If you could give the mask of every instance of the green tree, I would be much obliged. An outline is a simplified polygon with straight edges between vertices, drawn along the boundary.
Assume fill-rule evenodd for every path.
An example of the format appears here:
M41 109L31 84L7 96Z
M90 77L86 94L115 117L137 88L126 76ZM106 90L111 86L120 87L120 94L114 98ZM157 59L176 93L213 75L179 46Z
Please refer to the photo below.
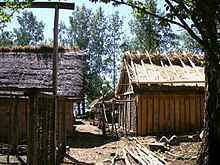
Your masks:
M26 8L30 6L31 2L30 0L25 0L21 2L18 1L20 0L3 0L4 3L5 1L5 6L1 6L0 9L0 28L2 31L5 26L6 28L6 24L12 20L13 16L15 13L19 13L20 10Z
M109 77L109 72L114 70L113 63L113 50L118 51L119 37L120 39L121 31L122 21L119 17L118 13L108 16L106 16L102 8L98 8L94 13L91 9L87 9L84 5L80 7L77 6L73 13L71 17L69 17L70 25L67 29L68 33L68 37L67 42L70 46L77 45L81 49L88 50L89 54L87 60L87 64L85 74L85 81L84 88L86 94L86 98L89 103L102 95L104 91L112 89L110 85L111 84L106 77Z
M83 49L88 49L90 32L89 27L90 29L92 13L91 9L87 9L84 4L83 6L79 7L80 6L76 6L76 9L73 11L72 16L69 17L70 26L68 32L69 30L68 37L69 35L68 41L69 39L69 46L77 45L80 49L85 50Z
M161 20L161 23L165 24L170 23L176 24L186 30L192 38L193 38L200 44L202 48L205 53L204 63L205 67L205 99L204 134L202 140L202 144L200 152L198 159L198 163L203 165L206 164L215 164L219 161L220 139L220 67L219 63L220 59L219 57L220 53L220 15L219 0L194 0L196 1L188 0L164 0L166 11L166 15L164 16L157 15L157 14L150 10L147 4L138 1L128 0L90 0L94 2L102 1L107 3L111 1L114 5L123 4L130 6L134 9L136 13L140 15L147 14L155 17Z
M7 31L3 31L0 35L0 46L13 46L14 42L13 44L13 34L11 32Z
M120 61L119 56L122 51L121 47L121 43L122 39L124 33L122 29L123 25L123 21L124 17L120 18L119 13L117 10L115 13L109 16L108 23L108 29L109 33L107 43L109 57L106 59L109 67L110 73L111 74L110 77L112 78L113 82L113 89L115 89L116 84L117 72L119 68L119 63ZM111 63L111 65L108 64Z
M160 20L154 16L143 13L142 15L138 15L134 13L133 12L134 19L129 22L131 30L131 34L135 35L134 36L134 37L131 41L131 45L132 49L137 50L154 50L156 49L165 50L165 51L174 49L173 45L174 45L178 44L176 43L177 35L174 34L169 26L161 26L160 24ZM158 15L162 16L164 15L161 11L157 9L157 4L155 0L145 0L146 5L148 6L148 10L150 10Z
M67 46L67 47L71 45L69 44L68 40L69 42L68 35L68 28L66 26L65 22L61 21L60 22L58 26L58 36L59 42L58 40L59 44L60 45Z
M181 44L180 49L183 50L191 52L202 52L202 48L200 44L193 39L185 30L184 33L183 31L180 35Z
M87 72L97 78L97 82L94 84L90 84L87 88L87 90L94 94L89 96L91 100L93 100L99 97L103 94L102 87L105 81L106 72L110 71L109 70L107 58L108 52L107 42L106 42L108 38L107 31L107 19L101 7L96 10L91 19L90 32L90 37L89 52L90 54L88 62L89 66L89 71ZM92 77L88 77L87 81L91 82L92 81Z
M14 32L15 40L14 39L15 45L36 45L41 41L43 41L44 37L43 30L45 26L46 25L42 22L44 21L37 21L36 15L35 17L32 12L24 11L23 13L22 11L22 16L17 16L17 19L20 26L18 29L13 28Z

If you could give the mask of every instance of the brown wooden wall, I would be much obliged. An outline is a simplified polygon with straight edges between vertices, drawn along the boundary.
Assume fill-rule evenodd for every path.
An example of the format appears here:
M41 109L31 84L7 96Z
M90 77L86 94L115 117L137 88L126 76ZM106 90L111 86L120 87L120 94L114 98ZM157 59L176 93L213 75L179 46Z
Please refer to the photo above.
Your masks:
M140 135L154 134L163 133L178 133L194 131L201 129L203 125L204 113L204 94L170 94L152 93L147 94L137 94L137 101L138 102L137 109L137 129L138 127L137 133Z
M0 141L8 140L8 136L12 135L17 134L17 138L21 140L22 139L26 139L27 137L27 117L28 103L28 99L20 98L12 98L14 99L6 98L0 98ZM66 127L66 133L69 134L73 132L73 101L71 100L67 100L64 108L62 103L58 103L60 115L57 116L62 116L62 111L65 107L66 113L65 119ZM62 121L61 118L58 117L58 121ZM63 123L57 124L61 126L62 126Z

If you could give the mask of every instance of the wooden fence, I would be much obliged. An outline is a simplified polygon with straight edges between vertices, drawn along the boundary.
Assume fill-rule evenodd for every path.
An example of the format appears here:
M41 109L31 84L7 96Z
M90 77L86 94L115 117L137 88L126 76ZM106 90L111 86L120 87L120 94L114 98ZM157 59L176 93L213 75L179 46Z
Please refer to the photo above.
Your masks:
M152 93L150 94L137 94L137 133L140 135L154 134L163 133L172 133L189 132L199 130L203 127L204 109L204 94L170 94Z

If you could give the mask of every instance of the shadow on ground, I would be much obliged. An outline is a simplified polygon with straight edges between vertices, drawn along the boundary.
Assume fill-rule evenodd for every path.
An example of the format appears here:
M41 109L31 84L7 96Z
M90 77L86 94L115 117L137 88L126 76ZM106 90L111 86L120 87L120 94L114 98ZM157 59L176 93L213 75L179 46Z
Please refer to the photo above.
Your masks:
M68 144L70 148L89 148L98 147L110 142L118 141L120 139L116 137L107 136L109 135L104 136L99 134L95 134L87 132L81 132L75 131L68 140Z
M89 148L98 147L110 142L118 141L120 139L115 136L109 135L108 136L108 132L105 136L97 132L97 127L95 126L91 126L88 122L81 120L80 122L79 120L74 123L74 124L77 128L78 127L82 128L78 130L84 130L82 131L78 131L77 129L68 137L67 144L71 148Z

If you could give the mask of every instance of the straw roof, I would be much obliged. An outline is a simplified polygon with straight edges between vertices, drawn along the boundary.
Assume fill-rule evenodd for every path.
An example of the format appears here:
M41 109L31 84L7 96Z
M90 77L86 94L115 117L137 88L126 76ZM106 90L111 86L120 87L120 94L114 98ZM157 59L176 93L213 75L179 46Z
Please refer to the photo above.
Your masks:
M52 53L49 52L45 53L40 52L36 53L31 52L16 52L10 51L12 52L0 52L0 88L10 88L29 89L33 88L48 89L52 89ZM83 85L82 87L83 81L83 72L85 64L86 56L86 52L78 50L69 50L65 52L59 53L58 66L58 96L66 96L78 98L82 98L83 95L82 91Z
M134 84L135 85L157 85L164 86L162 85L177 86L204 86L205 77L204 72L204 67L201 66L201 63L203 56L202 54L190 54L182 53L162 54L158 52L152 53L153 52L148 53L147 51L143 53L137 52L133 53L127 52L122 56L122 60L121 71L118 86L117 92L119 92L122 86ZM126 75L128 78L128 82L124 81ZM132 87L131 88L132 91Z

